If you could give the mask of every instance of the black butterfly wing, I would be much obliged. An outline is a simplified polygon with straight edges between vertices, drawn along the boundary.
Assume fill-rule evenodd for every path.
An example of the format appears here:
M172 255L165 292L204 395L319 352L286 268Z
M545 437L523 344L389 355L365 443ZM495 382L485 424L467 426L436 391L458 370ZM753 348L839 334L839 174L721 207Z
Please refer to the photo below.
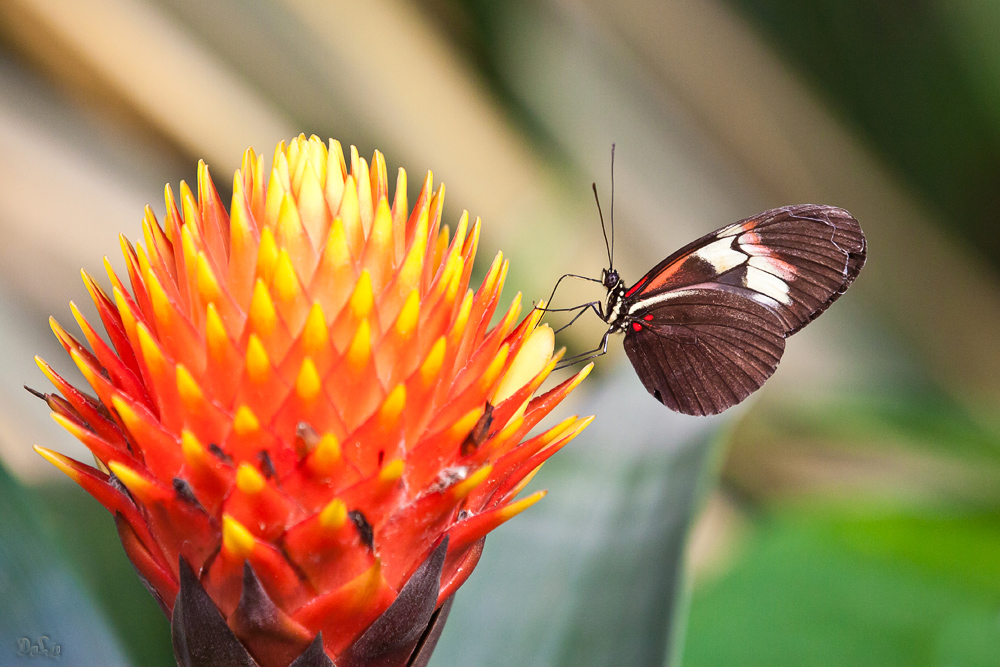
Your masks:
M743 289L726 286L678 290L652 308L626 329L624 343L625 350L644 386L659 401L676 411L692 415L716 414L742 401L761 386L774 372L784 349L785 327L772 309L758 302Z
M755 300L770 306L783 322L786 336L796 332L819 315L842 294L858 275L866 260L866 240L857 220L842 208L807 204L773 209L730 225L705 236L677 251L651 270L626 293L627 300L640 302L677 289L699 285L728 285L749 290Z
M670 408L690 415L716 414L744 400L773 374L784 348L784 339L816 318L844 293L863 267L866 257L866 240L856 219L843 209L817 205L799 205L770 210L703 236L664 260L627 291L623 302L626 352L647 390Z

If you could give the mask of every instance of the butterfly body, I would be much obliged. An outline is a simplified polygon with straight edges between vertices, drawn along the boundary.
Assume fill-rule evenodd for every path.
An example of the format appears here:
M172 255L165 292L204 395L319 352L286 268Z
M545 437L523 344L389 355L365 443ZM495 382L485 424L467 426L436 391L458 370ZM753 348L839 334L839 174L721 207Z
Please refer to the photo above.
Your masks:
M625 351L645 387L657 400L674 410L691 415L716 414L744 400L774 373L784 349L785 339L824 312L856 278L866 259L866 240L858 222L847 211L831 206L799 205L771 210L714 231L672 254L628 288L613 268L604 270L601 281L608 293L604 308L594 308L609 327L601 344L604 351L610 334L623 333Z

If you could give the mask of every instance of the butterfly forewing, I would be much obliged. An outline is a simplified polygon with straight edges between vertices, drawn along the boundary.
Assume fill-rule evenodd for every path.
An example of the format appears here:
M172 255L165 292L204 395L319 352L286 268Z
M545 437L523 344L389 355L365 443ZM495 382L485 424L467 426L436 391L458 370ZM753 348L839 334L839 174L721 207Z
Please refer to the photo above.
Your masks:
M832 207L806 205L776 209L742 223L748 227L734 238L735 247L748 256L742 278L743 285L752 289L760 285L759 291L777 302L777 312L787 324L787 335L791 335L820 314L847 289L865 263L866 243L858 222L844 210Z
M653 396L672 409L686 414L699 415L716 414L740 402L761 386L774 371L784 349L784 325L773 311L755 300L746 290L721 286L717 288L700 288L678 291L640 316L626 331L624 346L627 354L644 385Z
M816 205L797 205L770 210L720 229L697 240L673 254L648 273L626 292L626 298L636 302L650 299L670 291L699 284L719 283L747 288L772 305L785 324L789 336L817 316L847 289L863 266L866 254L866 241L858 223L847 211L835 207Z
M844 209L815 205L799 205L770 210L713 232L677 251L654 268L625 293L622 305L629 324L624 327L626 352L648 391L671 408L689 414L715 414L743 400L773 374L784 347L784 339L818 316L845 291L865 264L866 240L857 221Z

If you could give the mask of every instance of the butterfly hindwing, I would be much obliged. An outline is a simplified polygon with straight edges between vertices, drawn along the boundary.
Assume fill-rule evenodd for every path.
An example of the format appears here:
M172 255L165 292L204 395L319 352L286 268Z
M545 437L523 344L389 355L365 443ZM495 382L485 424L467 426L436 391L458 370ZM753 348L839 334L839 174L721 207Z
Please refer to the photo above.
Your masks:
M647 310L636 311L636 318L625 331L624 348L645 387L655 397L673 410L692 415L716 414L742 401L765 382L775 370L784 348L785 326L772 309L760 303L745 289L721 285L713 288L702 287L677 291Z

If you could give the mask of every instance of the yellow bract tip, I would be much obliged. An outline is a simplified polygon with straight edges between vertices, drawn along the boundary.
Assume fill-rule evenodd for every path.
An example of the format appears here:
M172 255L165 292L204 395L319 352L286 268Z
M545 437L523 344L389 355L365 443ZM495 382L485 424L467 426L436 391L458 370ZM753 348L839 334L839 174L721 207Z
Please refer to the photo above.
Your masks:
M532 311L530 311L527 317L527 331L533 332L544 314L546 306L547 305L545 300L540 300Z
M453 302L456 297L462 282L464 267L464 260L460 255L456 255L456 265L453 273L447 285L446 298L449 303Z
M286 250L282 249L279 253L274 269L273 280L273 284L278 297L283 303L290 303L297 299L300 294L300 289L298 277L289 254Z
M189 270L196 270L197 256L199 251L194 239L191 225L185 225L181 228L180 239L180 244L185 267ZM199 237L199 245L202 241Z
M282 239L283 243L288 243L289 240L298 238L304 233L298 208L293 193L288 192L282 198L278 213L276 228L277 238Z
M210 266L204 251L197 254L197 282L198 290L202 300L206 304L216 302L219 298L221 291L217 280Z
M178 392L181 399L189 409L201 404L204 398L203 393L196 381L189 371L181 364L177 364L176 369L176 379Z
M329 341L329 335L324 312L321 306L317 301L311 308L301 335L303 350L306 354L314 355L326 349Z
M125 235L124 233L119 233L119 244L123 255L126 259L130 258L133 253L133 251L131 243Z
M33 445L33 449L46 460L72 479L77 479L76 471L70 466L66 462L68 458L52 450L37 445Z
M255 433L259 428L259 422L256 416L248 406L244 405L238 408L234 416L233 424L233 428L237 435L244 436Z
M78 307L72 299L69 303L71 310L71 312L78 323L86 322L86 319L80 311Z
M455 484L449 490L454 497L459 499L464 498L481 483L484 482L492 471L492 465L486 465L462 481Z
M437 377L441 370L443 363L446 350L446 340L444 336L440 336L435 342L427 357L421 365L419 371L423 384L427 385Z
M424 263L426 252L426 211L421 216L424 226L423 235L415 238L410 248L398 273L398 279L402 285L415 285L419 280L423 270ZM418 228L417 234L421 233Z
M483 282L484 293L488 294L491 293L495 288L501 269L503 262L503 252L499 250L491 265L486 277Z
M402 459L395 459L383 467L378 474L379 480L384 484L389 484L394 483L402 477L405 467Z
M578 416L571 416L558 423L547 431L542 436L542 441L547 445L562 435L572 426L576 424L578 420Z
M85 429L75 422L71 420L64 415L56 412L51 412L50 415L55 422L75 437L79 438L86 435Z
M387 201L384 198L379 200L376 206L374 222L369 236L368 243L383 249L388 248L392 242L392 220L391 211Z
M137 336L139 340L141 353L147 367L152 374L158 376L162 375L165 370L165 360L154 338L145 323L139 323L136 327Z
M360 206L358 196L358 186L354 175L348 175L345 179L340 205L337 214L342 220L345 226L345 230L349 228L353 229L358 227L361 223L360 216Z
M524 423L524 418L523 414L516 414L504 427L496 437L497 441L502 443L513 437L516 432L521 429Z
M350 345L346 354L346 359L350 369L355 374L361 372L367 364L369 360L371 352L371 330L370 325L367 319L363 319L358 326L354 337Z
M462 259L457 252L452 252L447 257L445 261L445 265L440 277L440 285L447 287L449 286L455 274L459 269L462 263ZM445 226L445 230L441 233L446 234L447 226Z
M250 495L260 493L266 485L265 479L255 467L248 462L244 462L239 465L236 475L236 484L238 489L245 494Z
M38 354L34 358L36 364L43 373L52 384L57 385L57 376L52 368Z
M81 276L90 295L96 300L96 297L100 289L93 277L84 269L81 269Z
M331 224L327 237L324 254L325 261L329 262L333 267L342 267L348 265L352 260L348 241L343 223L340 218L335 218Z
M593 420L595 416L588 416L588 417L576 419L565 432L561 433L556 437L551 439L546 438L546 446L560 447L564 446L577 437Z
M142 423L141 418L131 405L117 395L112 395L112 405L124 423L125 427L134 434L138 431L141 431Z
M147 479L131 468L117 461L109 461L108 467L119 481L133 494L141 498L147 498L155 488Z
M55 335L61 342L69 340L67 332L65 330L58 322L53 316L50 316L48 321L51 329Z
M360 275L356 284L355 289L350 299L350 308L355 317L360 320L367 317L370 313L374 305L373 285L370 273L365 269Z
M404 384L398 384L388 395L382 405L379 412L379 419L385 426L394 423L398 418L404 409L406 402L406 388Z
M547 495L547 490L540 490L520 500L503 507L498 513L504 522L505 521L517 515L535 504Z
M590 374L594 367L594 362L590 362L589 364L579 371L570 384L567 389L567 392L571 391L574 389Z
M206 342L209 353L216 362L222 362L228 342L228 335L223 321L217 309L213 303L209 303L206 309Z
M296 394L304 401L312 401L318 396L321 391L322 387L321 379L315 364L311 358L305 357L301 365L296 381Z
M80 351L74 348L70 348L69 353L71 357L78 369L90 385L93 387L99 386L100 380L94 368L90 366L85 358L81 355Z
M471 410L453 424L450 430L452 437L456 439L460 438L464 438L472 431L486 410L482 408L476 408Z
M272 231L270 227L265 227L261 230L257 261L257 277L267 281L271 279L273 269L278 257L278 248Z
M458 313L452 326L452 331L460 334L465 331L471 312L474 297L472 291L468 290L463 300Z
M231 516L227 514L223 514L222 537L223 547L230 555L236 559L245 559L252 554L255 544L255 539L249 530Z
M334 499L324 507L319 514L318 520L321 526L327 529L334 530L340 529L346 522L348 518L348 512L345 503L339 499Z
M397 319L395 326L397 334L402 338L407 338L414 333L419 320L420 308L420 298L419 291L415 289L409 293Z
M182 451L187 465L194 467L199 467L205 464L207 456L207 451L195 435L189 429L183 429L181 436L181 441Z
M242 257L251 252L253 241L253 233L251 229L249 202L252 192L245 192L239 181L239 175L236 176L233 190L234 200L241 198L247 198L247 204L240 203L231 207L230 226L231 249L233 254L239 253Z
M322 474L330 474L333 470L341 461L341 450L339 442L333 434L327 433L320 440L317 444L309 459L310 464L315 473Z
M481 386L485 389L490 387L497 379L505 366L510 349L509 344L505 343L500 348L488 367L480 379ZM494 398L493 403L497 405L498 401Z
M146 282L147 290L157 323L164 326L170 326L173 316L173 307L167 295L158 278L154 274L150 273Z
M116 308L122 318L123 324L127 332L131 334L137 325L137 320L126 299L123 293L118 286L113 286L113 292Z
M271 364L265 348L259 337L255 334L251 334L248 340L246 355L246 368L249 378L256 384L263 384L269 380L271 372Z
M276 325L277 315L273 302L266 286L262 280L258 278L255 284L251 301L249 316L254 331L266 337L272 333Z
M518 292L512 301L505 316L500 325L501 330L508 330L512 323L516 320L520 313L523 296L521 292ZM507 267L507 262L504 262L504 267Z

